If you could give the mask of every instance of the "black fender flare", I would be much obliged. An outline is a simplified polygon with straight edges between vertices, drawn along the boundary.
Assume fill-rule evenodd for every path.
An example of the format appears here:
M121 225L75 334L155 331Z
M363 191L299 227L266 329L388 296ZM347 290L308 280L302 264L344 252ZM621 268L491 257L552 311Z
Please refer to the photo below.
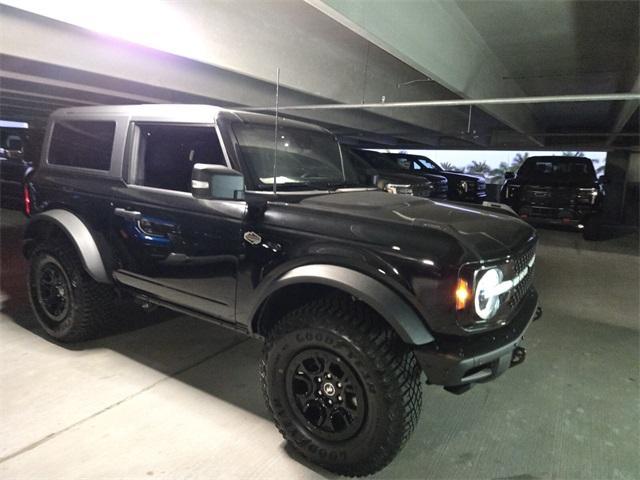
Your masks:
M30 220L25 229L24 237L26 242L35 237L38 229L43 223L51 223L63 231L75 247L86 271L93 279L100 283L113 283L107 272L106 268L96 241L91 231L77 215L67 210L61 209L53 209L34 215ZM25 247L24 254L28 253L26 249L27 245L25 242Z
M345 267L328 264L310 264L296 267L285 273L273 282L266 293L258 301L251 319L259 310L261 305L273 294L285 287L296 284L318 284L333 287L352 295L369 306L384 318L405 343L413 345L422 345L435 341L420 315L412 308L410 304L397 293L379 281L361 272Z

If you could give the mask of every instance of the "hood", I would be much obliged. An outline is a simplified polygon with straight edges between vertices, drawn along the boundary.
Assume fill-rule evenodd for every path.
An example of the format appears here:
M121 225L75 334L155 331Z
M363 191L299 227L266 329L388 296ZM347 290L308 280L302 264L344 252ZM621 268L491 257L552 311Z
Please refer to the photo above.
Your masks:
M378 170L380 177L395 182L396 179L401 180L405 183L421 183L421 181L427 180L435 184L447 183L447 179L445 176L437 174L425 174L417 172L413 173L404 173L393 170Z
M427 184L429 179L426 179L420 176L408 174L385 172L379 172L380 180L385 181L385 183L402 184L412 185L421 184Z
M421 176L436 184L446 184L448 183L448 179L444 176L439 174L433 174L430 173L426 174L422 174Z
M479 176L462 173L450 171L444 171L440 173L448 178L449 181L457 181L462 180L474 182L484 183L485 181L484 177Z
M366 231L368 235L375 235L375 229L369 228L360 229L358 222L385 230L385 237L394 236L400 244L407 235L413 240L417 237L423 242L426 236L439 236L443 234L455 238L462 247L478 260L485 260L501 258L520 250L529 241L535 238L535 230L529 225L519 219L512 216L487 210L409 196L389 194L377 191L363 191L338 193L308 197L297 205L303 209L310 223L315 212L334 217L333 222L347 221L351 232Z

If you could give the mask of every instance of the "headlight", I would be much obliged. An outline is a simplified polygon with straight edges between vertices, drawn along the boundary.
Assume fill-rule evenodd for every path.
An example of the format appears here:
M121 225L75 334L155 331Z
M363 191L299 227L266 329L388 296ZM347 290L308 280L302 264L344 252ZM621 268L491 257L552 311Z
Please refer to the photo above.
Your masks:
M477 283L474 299L475 312L482 320L487 320L493 317L497 312L500 306L500 293L497 288L502 283L503 275L501 270L494 268L484 272Z
M598 195L598 190L595 188L579 188L577 193L578 199L582 200L586 203L587 202L593 204L595 204L596 199Z
M413 190L410 185L396 184L388 184L385 186L385 190L390 193L395 194L402 194L411 195L413 194Z

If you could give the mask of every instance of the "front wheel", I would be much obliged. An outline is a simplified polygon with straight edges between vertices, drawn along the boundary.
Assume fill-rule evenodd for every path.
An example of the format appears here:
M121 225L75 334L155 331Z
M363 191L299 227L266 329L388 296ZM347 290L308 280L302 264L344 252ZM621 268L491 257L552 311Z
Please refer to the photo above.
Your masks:
M280 432L303 455L328 470L342 475L359 476L371 474L386 466L398 453L414 429L420 414L422 398L420 383L420 370L412 353L386 324L364 305L342 296L332 296L306 304L284 316L271 331L266 340L260 372L265 400Z

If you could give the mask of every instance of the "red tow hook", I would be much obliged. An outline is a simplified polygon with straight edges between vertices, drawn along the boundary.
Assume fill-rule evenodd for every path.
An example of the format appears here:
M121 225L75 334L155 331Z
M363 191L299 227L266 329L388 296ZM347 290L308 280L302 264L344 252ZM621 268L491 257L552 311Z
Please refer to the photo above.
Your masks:
M526 357L526 349L523 347L518 346L514 350L512 356L511 362L510 363L510 367L513 367L519 365L524 362L524 361Z
M541 318L543 313L542 307L537 307L533 319L533 321L535 321Z

